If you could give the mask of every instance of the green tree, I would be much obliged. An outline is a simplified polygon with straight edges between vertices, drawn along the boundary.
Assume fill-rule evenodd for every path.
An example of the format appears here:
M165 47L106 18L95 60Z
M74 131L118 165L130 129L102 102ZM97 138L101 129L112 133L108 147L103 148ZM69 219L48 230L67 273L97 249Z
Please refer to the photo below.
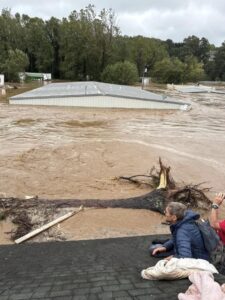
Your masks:
M207 39L203 37L204 38L201 38L199 45L199 58L200 62L204 63L205 64L209 61L210 53L210 51L212 47Z
M3 72L4 72L6 76L6 80L11 81L18 81L19 79L18 73L21 72L25 71L25 70L29 63L29 61L27 55L22 51L17 49L15 50L9 50L8 56L3 67Z
M52 72L53 54L53 49L49 37L47 33L46 26L45 22L39 18L30 18L23 15L22 17L22 21L24 25L25 42L26 46L25 52L26 52L29 58L29 71L38 72Z
M195 82L201 80L199 79L204 79L204 75L203 64L198 62L197 58L196 58L192 56L188 56L190 57L186 57L186 59L184 63L182 62L178 59L173 57L174 58L167 58L163 60L160 62L156 63L153 74L154 79L159 82L164 83L174 83Z
M220 80L225 80L225 42L223 42L221 46L221 47L218 48L215 54L214 68L214 73L215 79Z
M94 10L94 6L90 5L79 12L75 11L72 12L68 19L63 19L61 29L60 48L61 64L60 68L63 76L69 79L85 80L87 75L92 79L97 80L99 79L102 72L105 67L109 62L112 54L112 42L114 37L118 31L117 27L115 26L114 13L110 10L103 9L98 16L96 14Z
M127 61L123 62L118 62L112 65L108 65L105 69L102 74L102 81L106 82L111 83L126 85L131 85L138 81L138 73L136 65Z
M184 46L183 51L186 52L184 56L184 57L194 55L192 56L199 57L200 55L200 39L197 37L193 35L186 38L184 40Z
M148 64L148 72L147 76L155 75L159 80L173 80L176 70L170 70L172 66L178 67L177 73L178 77L177 81L190 80L196 80L201 77L202 66L210 79L220 79L224 78L224 45L215 50L215 46L210 44L206 38L199 38L193 35L188 37L181 43L175 43L171 40L163 41L153 38L149 38L141 36L132 37L120 35L119 29L116 25L116 20L115 13L110 9L102 9L97 16L94 5L89 5L79 11L73 11L68 18L64 18L60 20L53 17L46 21L36 17L31 17L18 14L12 15L10 9L3 9L0 16L0 72L4 72L5 62L9 57L9 51L19 50L28 55L29 61L27 71L38 72L51 72L54 78L59 78L73 80L100 80L103 70L109 65L113 65L118 62L123 62L128 61L135 64L138 70L139 76L142 76L144 68ZM157 71L163 63L166 67L167 72L167 76L163 70L163 77ZM210 51L218 50L214 61L210 56ZM181 70L184 66L179 63L183 62L186 70L185 76L181 75ZM204 65L198 65L199 62Z
M209 61L204 65L204 69L206 74L207 79L210 80L214 81L215 80L219 79L218 76L218 69L216 69L216 67L215 60L211 60Z
M59 42L59 37L60 31L61 21L56 18L52 17L49 21L46 21L45 25L46 33L51 45L52 51L52 55L51 59L52 63L51 71L53 79L54 78L59 78L60 74L59 72L60 60L59 51L60 47Z
M185 65L179 59L175 58L166 58L161 61L156 63L153 70L153 77L157 82L164 83L179 83L184 81L184 77Z
M184 43L175 43L170 39L169 39L165 41L165 45L167 50L170 57L176 57L181 60L185 57L186 54L183 53Z
M168 39L165 43L170 57L176 57L180 59L180 60L184 62L186 58L186 57L195 56L198 60L199 62L203 62L204 64L208 62L211 46L208 40L204 37L200 39L197 37L193 35L194 36L188 36L190 37L184 39L183 43L173 43L173 41Z
M131 38L127 36L123 36L117 35L113 40L112 49L112 53L110 59L110 64L113 64L119 61L123 62L127 60L130 61L132 61L131 52Z
M18 49L25 50L23 49L24 43L24 38L23 31L22 27L20 23L20 14L16 14L15 18L11 13L11 11L7 9L3 9L0 16L0 72L2 72L2 66L7 58L8 56L9 50L14 49L12 50Z
M168 57L168 53L164 44L160 41L156 39L148 38L140 36L138 36L131 39L131 55L132 59L131 61L135 63L137 65L139 76L142 76L145 65L148 65L149 71L148 75L151 75L151 71L153 70L155 64L160 61L167 57Z
M196 82L204 78L205 73L204 75L203 63L199 63L196 57L192 56L190 56L185 58L185 63L184 82Z
M183 56L184 58L188 56L194 56L199 60L197 61L205 63L208 61L209 57L210 49L210 45L209 41L205 38L204 37L200 39L197 37L193 35L194 36L188 36L190 37L184 39L184 46L183 51L186 52L184 56L184 53Z

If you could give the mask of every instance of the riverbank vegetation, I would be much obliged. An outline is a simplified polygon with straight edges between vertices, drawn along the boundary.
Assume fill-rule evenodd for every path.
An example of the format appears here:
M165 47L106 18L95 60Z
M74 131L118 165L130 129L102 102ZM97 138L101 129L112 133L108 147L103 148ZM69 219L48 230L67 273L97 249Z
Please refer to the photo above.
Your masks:
M153 81L163 83L173 83L196 82L200 80L225 80L225 41L219 48L212 44L204 37L189 36L181 42L177 43L169 39L165 41L151 37L137 36L131 37L122 35L116 23L115 13L110 9L104 9L97 14L94 6L90 5L79 11L73 11L67 18L59 19L52 17L47 21L39 18L17 13L12 15L10 9L3 9L0 16L0 73L5 74L6 80L11 81L18 80L18 72L25 71L51 73L54 79L78 80L92 80L126 84L131 84L143 75L151 77ZM149 36L152 31L149 27Z

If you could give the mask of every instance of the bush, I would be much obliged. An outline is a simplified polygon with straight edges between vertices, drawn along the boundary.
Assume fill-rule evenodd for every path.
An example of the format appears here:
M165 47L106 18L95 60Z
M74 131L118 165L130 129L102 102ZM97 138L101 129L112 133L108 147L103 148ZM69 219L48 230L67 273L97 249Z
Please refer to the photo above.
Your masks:
M196 82L200 80L204 79L205 75L203 67L203 64L198 62L197 58L193 56L189 56L185 58L185 66L186 64L185 73L185 81L188 82Z
M25 71L25 68L28 66L29 62L27 55L22 51L17 49L15 50L9 50L8 53L8 57L6 60L4 65L3 66L3 71L6 75L6 80L11 81L19 81L19 78L18 73L21 72Z
M136 65L128 61L124 61L126 62L119 62L112 65L108 65L104 70L101 75L101 79L103 82L112 83L116 84L129 85L133 84L138 81L138 73Z
M185 58L185 62L181 62L179 59L175 58L166 58L161 61L156 63L153 70L153 77L157 82L164 83L175 83L194 82L198 81L204 78L205 74L204 75L203 65L197 61L197 60L194 56L190 56Z
M175 58L169 59L171 58L166 58L161 61L156 63L153 70L153 77L157 82L164 83L178 83L183 82L185 70L185 66L179 59Z

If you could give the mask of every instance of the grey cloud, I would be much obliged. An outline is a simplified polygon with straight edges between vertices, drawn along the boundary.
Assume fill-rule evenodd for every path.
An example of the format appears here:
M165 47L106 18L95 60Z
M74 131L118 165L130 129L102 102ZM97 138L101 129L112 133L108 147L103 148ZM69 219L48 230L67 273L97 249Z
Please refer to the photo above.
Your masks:
M91 3L93 3L97 9L108 8L112 8L117 13L132 12L144 12L148 10L173 11L175 9L186 9L190 4L194 3L198 6L202 6L206 3L208 3L215 6L215 1L209 0L185 0L187 1L175 0L171 1L165 0L141 0L137 1L125 0L108 0L104 1L100 0L65 0L67 1L41 0L37 1L33 0L1 0L0 7L11 7L15 13L18 8L19 10L23 7L34 13L38 11L46 10L60 16L62 12L70 12L73 10L78 10L86 6ZM216 6L223 7L223 9L225 5L222 0L217 0ZM51 8L49 11L49 7Z

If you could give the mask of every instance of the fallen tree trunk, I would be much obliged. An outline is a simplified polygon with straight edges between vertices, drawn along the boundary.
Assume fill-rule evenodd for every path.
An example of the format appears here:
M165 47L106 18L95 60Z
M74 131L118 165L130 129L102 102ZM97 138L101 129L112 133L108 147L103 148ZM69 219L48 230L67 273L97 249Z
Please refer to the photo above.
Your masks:
M155 211L162 213L164 212L165 205L170 201L166 199L166 191L162 189L158 189L160 190L155 190L144 195L130 198L122 199L109 199L105 200L93 199L57 199L52 200L46 199L33 199L27 200L16 198L6 198L0 199L0 204L4 203L7 214L14 214L16 209L18 210L25 209L31 209L38 206L45 206L47 210L47 208L55 207L56 208L74 207L78 207L82 205L85 207L110 208L119 208L142 209L147 209Z
M110 199L106 200L92 199L60 199L56 200L42 199L35 197L31 199L7 198L0 198L0 206L4 208L7 213L12 214L19 209L26 209L39 206L38 205L48 208L55 207L55 208L64 207L78 207L82 205L85 207L112 208L148 209L163 214L166 206L169 202L174 201L182 202L191 208L207 209L211 202L205 194L209 190L208 188L200 189L201 184L195 185L188 185L180 187L177 187L175 182L170 174L170 167L167 167L162 164L161 159L159 159L160 171L156 174L152 174L152 169L150 175L146 176L153 179L153 181L158 183L158 187L146 194L140 196L123 199ZM122 176L117 179L124 179L129 180L134 183L138 183L140 181L134 179L135 176L127 177ZM140 177L145 175L136 175ZM158 181L156 179L158 175Z
M5 215L17 216L38 207L47 210L55 210L59 208L72 207L78 207L82 206L86 207L105 208L116 208L139 209L147 209L164 214L164 211L169 202L176 201L183 203L189 208L203 209L207 210L211 203L205 193L210 190L207 188L200 188L200 184L196 185L177 186L170 174L170 167L167 167L162 164L161 159L159 159L160 170L158 171L154 168L152 168L149 175L137 175L129 177L122 176L116 179L121 180L127 180L134 184L143 184L142 176L148 178L148 184L152 187L156 184L159 186L146 194L140 196L123 199L110 199L106 200L94 199L87 199L83 200L77 199L61 199L57 200L41 199L37 197L30 199L8 198L0 198L0 207ZM23 226L22 222L17 222L15 217L15 223L19 224L18 231L15 235L16 238L20 237L22 232L25 234L31 230L32 224L26 221L29 226Z

